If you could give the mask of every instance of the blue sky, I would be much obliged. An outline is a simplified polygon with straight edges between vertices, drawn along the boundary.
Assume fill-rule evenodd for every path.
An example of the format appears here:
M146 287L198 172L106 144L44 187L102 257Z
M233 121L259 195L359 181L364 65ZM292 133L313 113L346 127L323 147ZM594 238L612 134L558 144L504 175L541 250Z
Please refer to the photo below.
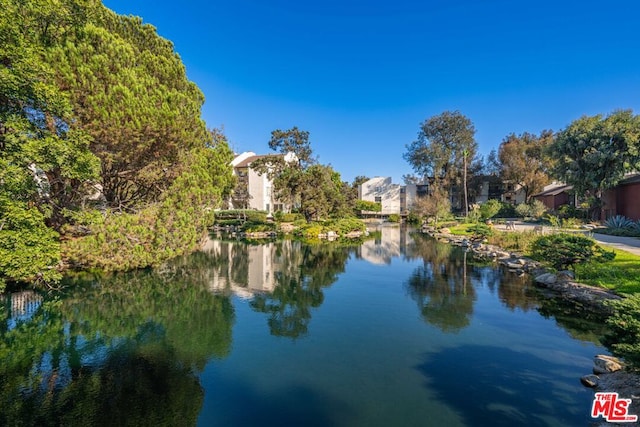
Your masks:
M234 151L269 152L268 143L271 130L297 127L309 131L312 147L320 162L332 165L348 182L358 175L392 177L395 183L412 170L402 157L407 145L416 139L421 121L447 110L459 110L473 121L481 154L487 154L510 133L557 131L582 115L605 114L619 108L640 111L640 5L637 0L582 1L544 0L426 0L422 1L334 0L313 1L259 0L195 0L180 2L161 0L105 0L104 5L119 13L139 16L157 28L159 34L173 42L187 69L187 74L206 95L203 116L209 127L223 127Z

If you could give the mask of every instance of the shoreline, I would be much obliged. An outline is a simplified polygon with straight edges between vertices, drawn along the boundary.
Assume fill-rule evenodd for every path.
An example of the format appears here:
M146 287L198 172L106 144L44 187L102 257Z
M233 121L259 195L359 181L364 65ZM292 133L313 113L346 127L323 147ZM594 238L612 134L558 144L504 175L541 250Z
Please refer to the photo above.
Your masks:
M481 242L474 241L465 236L459 236L444 232L440 232L430 227L422 227L421 232L430 236L438 241L465 248L473 253L475 258L495 262L520 275L530 275L535 286L546 290L550 297L572 302L588 310L606 316L612 313L611 309L605 305L605 301L622 299L622 296L604 289L576 282L572 271L563 271L556 273L552 273L538 262L514 252L510 252L498 247ZM594 361L593 374L585 374L580 380L583 386L590 388L597 392L617 392L621 398L631 399L630 414L636 414L640 416L640 374L628 370L624 362L615 357L607 355L594 355ZM629 423L619 424L602 421L598 426L629 425ZM603 368L602 359L613 361Z

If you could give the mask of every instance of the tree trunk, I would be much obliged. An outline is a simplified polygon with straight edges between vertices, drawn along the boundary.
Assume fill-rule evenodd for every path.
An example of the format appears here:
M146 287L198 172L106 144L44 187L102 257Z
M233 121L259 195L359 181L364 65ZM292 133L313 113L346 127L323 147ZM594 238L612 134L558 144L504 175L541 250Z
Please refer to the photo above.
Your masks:
M468 217L468 206L469 208L468 199L467 178L467 154L466 152L463 156L464 163L463 174L464 197L465 207L465 217Z

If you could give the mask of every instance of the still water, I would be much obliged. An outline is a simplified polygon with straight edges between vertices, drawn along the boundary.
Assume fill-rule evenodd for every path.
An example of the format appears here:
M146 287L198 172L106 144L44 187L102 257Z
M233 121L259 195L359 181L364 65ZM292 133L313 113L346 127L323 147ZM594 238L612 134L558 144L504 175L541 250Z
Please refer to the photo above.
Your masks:
M356 244L327 243L312 246L289 240L256 245L211 239L203 251L154 270L100 278L75 279L66 293L54 297L25 291L7 296L0 315L0 425L271 426L588 426L593 393L580 385L579 378L591 371L593 355L607 352L598 344L602 326L548 303L523 279L490 266L475 264L465 252L398 228L384 227L375 239Z

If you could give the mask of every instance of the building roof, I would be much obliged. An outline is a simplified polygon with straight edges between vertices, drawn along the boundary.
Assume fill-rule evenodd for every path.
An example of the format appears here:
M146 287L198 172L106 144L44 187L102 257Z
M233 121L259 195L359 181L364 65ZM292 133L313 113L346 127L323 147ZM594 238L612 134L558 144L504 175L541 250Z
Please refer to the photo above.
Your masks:
M635 174L630 174L626 176L623 180L620 181L619 185L630 184L636 183L640 183L640 173L633 173Z
M534 197L539 196L555 196L560 194L563 192L567 192L574 189L572 185L562 184L556 184L551 186L546 186L549 188L544 188L546 189L541 192L534 195L533 194Z
M284 157L284 154L269 154L267 155L254 155L247 157L236 164L233 166L236 168L248 167L250 164L257 160L262 158L273 157Z

